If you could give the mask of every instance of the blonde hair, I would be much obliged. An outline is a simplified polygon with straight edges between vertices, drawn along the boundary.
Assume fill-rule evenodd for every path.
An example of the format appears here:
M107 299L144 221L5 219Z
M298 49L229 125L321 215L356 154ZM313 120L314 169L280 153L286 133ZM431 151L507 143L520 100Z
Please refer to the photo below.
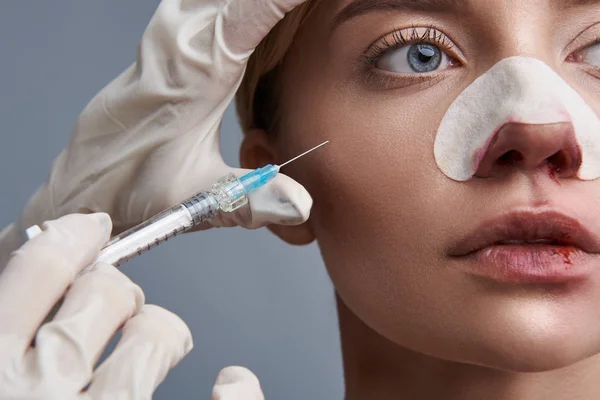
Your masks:
M278 117L278 107L281 85L281 66L287 53L290 48L299 29L315 6L320 0L309 0L288 13L271 31L261 42L250 58L242 83L236 95L236 101L237 111L241 126L244 133L251 129L256 128L264 129L268 132L275 131Z

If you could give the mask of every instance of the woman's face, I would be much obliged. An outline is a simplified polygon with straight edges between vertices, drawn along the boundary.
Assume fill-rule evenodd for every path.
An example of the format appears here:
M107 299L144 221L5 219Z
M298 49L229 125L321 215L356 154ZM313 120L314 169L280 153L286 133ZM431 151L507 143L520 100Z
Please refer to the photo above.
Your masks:
M401 346L439 358L518 371L537 371L562 367L600 352L600 271L593 269L583 280L557 283L506 282L503 278L478 277L476 271L484 261L450 255L457 244L489 220L518 211L552 210L582 221L593 233L600 234L600 181L554 176L546 169L524 168L520 163L506 163L492 175L459 181L451 179L437 165L434 148L439 126L451 105L475 80L503 59L516 56L540 59L574 89L596 113L600 110L600 56L594 43L600 35L600 6L593 1L563 0L323 0L299 33L283 70L282 119L276 140L277 158L284 160L327 139L331 144L283 171L303 184L315 199L310 223L337 291L344 304L375 331ZM577 261L564 261L565 269L586 269ZM590 262L600 269L600 257L591 256ZM510 249L508 259L524 249Z

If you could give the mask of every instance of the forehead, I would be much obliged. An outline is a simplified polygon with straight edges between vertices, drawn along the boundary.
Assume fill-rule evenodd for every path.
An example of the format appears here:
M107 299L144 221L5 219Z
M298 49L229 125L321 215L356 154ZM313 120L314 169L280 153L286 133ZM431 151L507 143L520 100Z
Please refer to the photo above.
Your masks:
M479 4L488 4L498 2L494 0L336 0L331 2L337 4L337 7L344 8L349 6L358 7L374 8L381 7L402 7L410 9L436 9L441 10L462 9ZM551 5L557 7L570 7L594 4L600 3L600 0L503 0L499 3L515 6L536 3L542 5Z
M482 6L489 7L496 7L513 8L537 6L551 7L557 9L561 9L596 4L600 3L600 0L493 0L339 0L328 3L335 3L336 13L340 15L340 18L348 18L368 12L379 10L398 10L432 12L464 12L473 10Z
M489 28L493 26L497 29L506 30L511 28L505 24L513 24L516 20L521 24L533 26L548 23L552 24L551 20L557 20L562 24L565 12L581 10L587 12L592 5L600 6L600 0L309 0L315 3L316 11L309 20L310 29L324 29L323 34L329 35L339 27L349 21L361 20L367 16L377 16L384 18L397 16L434 18L438 17L451 18L459 24L470 25L480 23Z

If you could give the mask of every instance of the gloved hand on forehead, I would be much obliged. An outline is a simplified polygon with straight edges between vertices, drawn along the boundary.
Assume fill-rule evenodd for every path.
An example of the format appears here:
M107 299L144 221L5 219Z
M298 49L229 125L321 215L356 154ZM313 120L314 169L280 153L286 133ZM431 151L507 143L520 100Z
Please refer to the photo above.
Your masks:
M143 36L138 51L137 62L101 91L88 105L78 119L69 145L54 162L47 184L40 188L23 212L18 231L43 221L71 213L107 212L111 215L116 231L122 231L184 200L203 189L210 189L215 180L231 172L239 177L249 171L227 167L219 151L219 129L225 111L232 100L242 80L247 61L255 48L284 14L305 0L162 0ZM256 228L271 224L299 225L307 220L313 201L303 186L280 173L272 182L249 196L249 206L230 214L223 214L213 219L212 226L242 226L246 228Z

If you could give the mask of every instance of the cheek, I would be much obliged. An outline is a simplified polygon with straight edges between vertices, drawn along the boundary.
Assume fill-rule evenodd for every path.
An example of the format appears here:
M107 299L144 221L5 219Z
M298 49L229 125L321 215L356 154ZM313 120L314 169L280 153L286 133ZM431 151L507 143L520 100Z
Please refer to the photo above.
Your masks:
M437 174L433 150L434 137L443 113L429 113L410 106L409 102L396 99L387 102L375 101L370 104L363 99L350 96L328 96L323 92L322 101L317 104L300 102L292 108L297 111L290 116L287 124L290 128L284 138L285 157L324 140L331 140L329 144L313 157L291 167L288 171L308 189L315 201L312 215L315 228L322 232L320 237L343 234L356 236L354 240L371 240L366 238L379 232L379 236L386 236L387 231L397 229L389 219L399 219L403 214L414 215L416 210L428 206L421 200L433 194Z
M286 130L281 137L281 149L287 156L321 141L330 140L330 144L311 159L291 166L287 173L304 185L315 200L311 220L329 272L339 294L354 311L377 324L395 314L398 321L398 306L412 301L411 297L435 296L440 291L434 290L437 281L444 278L435 273L442 251L442 226L453 226L441 204L447 181L436 167L433 151L435 135L445 107L439 105L440 92L433 90L410 99L394 96L382 100L382 96L357 96L330 89L314 92L304 100L301 96L294 96L286 113ZM401 287L410 288L397 297Z
M312 214L312 222L322 244L331 242L333 247L346 243L370 243L377 246L388 238L409 247L419 246L420 240L405 228L417 224L424 233L435 225L441 210L433 200L446 184L436 165L433 150L435 135L447 107L439 101L445 97L442 87L424 91L408 97L377 93L360 96L330 85L325 89L311 88L309 96L293 96L286 113L286 124L289 128L282 137L286 157L322 141L331 140L329 144L314 157L291 167L292 174L309 190L315 201ZM378 244L372 243L374 237L378 238ZM356 248L351 244L350 249L356 252ZM451 97L446 102L451 103Z

